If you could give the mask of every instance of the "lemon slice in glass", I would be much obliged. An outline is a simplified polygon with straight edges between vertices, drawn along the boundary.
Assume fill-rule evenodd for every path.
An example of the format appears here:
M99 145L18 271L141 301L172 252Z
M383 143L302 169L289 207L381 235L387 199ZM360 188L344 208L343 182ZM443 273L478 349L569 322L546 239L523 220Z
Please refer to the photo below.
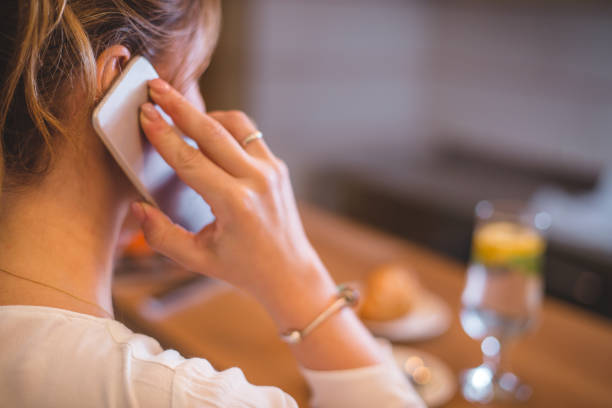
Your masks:
M476 229L473 241L473 259L487 266L506 267L516 267L529 272L538 272L541 257L545 248L545 241L537 232L530 228L519 224L501 221L486 224Z

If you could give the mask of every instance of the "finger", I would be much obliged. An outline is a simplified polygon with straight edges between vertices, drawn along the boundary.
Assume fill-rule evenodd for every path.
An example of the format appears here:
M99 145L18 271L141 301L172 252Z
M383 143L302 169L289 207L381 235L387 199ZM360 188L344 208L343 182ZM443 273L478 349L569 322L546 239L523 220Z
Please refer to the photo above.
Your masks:
M248 137L258 131L257 128L251 119L245 114L239 111L214 111L207 114L218 121L224 128L228 130L241 146L251 155L263 159L270 159L274 157L271 151L270 151L263 138L256 139L250 142L245 147L242 142Z
M219 198L225 195L227 189L237 182L228 174L205 156L197 149L188 144L161 116L151 103L146 103L141 106L140 120L142 128L147 138L162 157L176 172L180 179L201 195L214 207L218 204Z
M150 94L154 102L158 104L172 119L177 126L189 137L196 141L198 145L207 157L231 174L237 177L248 176L254 168L252 160L231 135L216 121L207 116L192 105L178 92L160 78L149 81Z
M209 257L205 247L201 246L192 233L175 224L161 211L147 204L140 202L134 202L131 206L131 210L133 214L138 220L143 231L147 243L156 251L172 259L181 265L195 272L199 272L205 270Z

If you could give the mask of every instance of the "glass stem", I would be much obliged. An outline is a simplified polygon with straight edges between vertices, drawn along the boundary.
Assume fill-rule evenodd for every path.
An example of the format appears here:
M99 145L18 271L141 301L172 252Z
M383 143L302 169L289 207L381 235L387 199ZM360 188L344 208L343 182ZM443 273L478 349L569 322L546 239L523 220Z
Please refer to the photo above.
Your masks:
M483 353L483 364L490 369L493 379L497 379L501 373L501 371L504 367L505 359L505 343L503 339L492 336L488 336L481 342L481 349Z

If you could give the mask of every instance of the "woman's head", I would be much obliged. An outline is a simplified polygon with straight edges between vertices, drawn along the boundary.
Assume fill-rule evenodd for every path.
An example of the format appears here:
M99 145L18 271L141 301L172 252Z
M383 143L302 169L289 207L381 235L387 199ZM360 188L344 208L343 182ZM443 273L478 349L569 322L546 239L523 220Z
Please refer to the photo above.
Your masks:
M103 72L107 65L117 62L123 65L131 55L143 55L153 63L163 77L181 90L203 72L207 65L218 36L220 9L218 0L32 0L28 1L9 1L4 4L6 18L0 33L0 68L3 72L0 102L0 182L3 187L25 184L39 179L48 172L53 163L54 151L69 138L66 129L75 118L88 117L95 102L101 95L120 66Z

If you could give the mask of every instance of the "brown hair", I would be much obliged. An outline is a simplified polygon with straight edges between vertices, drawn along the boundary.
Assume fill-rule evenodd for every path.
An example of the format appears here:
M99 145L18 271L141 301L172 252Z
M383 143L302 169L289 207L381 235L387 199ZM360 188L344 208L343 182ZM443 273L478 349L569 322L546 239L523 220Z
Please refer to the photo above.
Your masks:
M220 20L220 0L17 0L3 3L5 18L0 29L0 70L2 74L0 104L0 185L5 186L5 180L9 175L15 184L22 184L45 174L49 170L53 156L53 146L65 139L60 103L67 91L80 87L86 92L88 108L93 108L96 88L96 57L109 46L119 44L124 46L134 55L143 55L154 64L169 56L183 58L176 66L180 69L190 69L190 74L199 76L207 66L218 36ZM195 64L187 59L193 54L185 50L181 55L172 55L172 50L180 39L193 45L198 38L204 38L205 60ZM171 82L180 74L175 72Z

